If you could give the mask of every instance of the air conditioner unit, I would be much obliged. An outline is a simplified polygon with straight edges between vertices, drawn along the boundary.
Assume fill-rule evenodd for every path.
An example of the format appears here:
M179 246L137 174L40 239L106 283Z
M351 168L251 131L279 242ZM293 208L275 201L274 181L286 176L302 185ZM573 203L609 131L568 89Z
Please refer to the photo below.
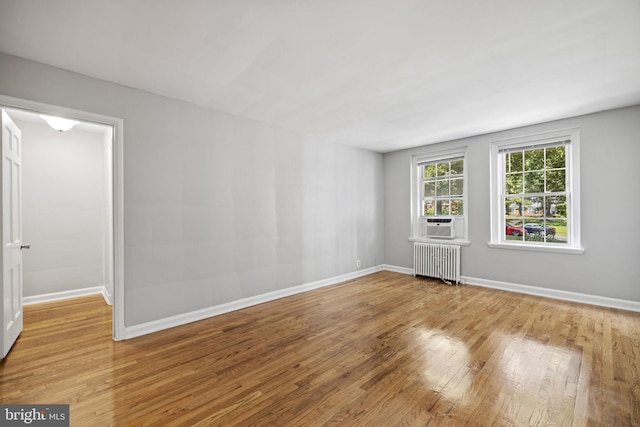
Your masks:
M455 220L450 217L433 217L427 218L426 231L427 237L431 238L435 238L452 239L455 237Z

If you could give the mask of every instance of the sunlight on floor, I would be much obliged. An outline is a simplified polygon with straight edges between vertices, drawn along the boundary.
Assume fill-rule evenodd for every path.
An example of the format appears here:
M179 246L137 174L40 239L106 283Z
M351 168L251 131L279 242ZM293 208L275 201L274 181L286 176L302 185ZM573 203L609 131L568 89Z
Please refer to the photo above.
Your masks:
M424 343L425 349L425 367L423 374L433 390L439 393L448 400L462 402L467 395L473 380L473 375L470 369L470 355L466 344L460 339L450 336L439 330L427 329L421 329L421 339Z

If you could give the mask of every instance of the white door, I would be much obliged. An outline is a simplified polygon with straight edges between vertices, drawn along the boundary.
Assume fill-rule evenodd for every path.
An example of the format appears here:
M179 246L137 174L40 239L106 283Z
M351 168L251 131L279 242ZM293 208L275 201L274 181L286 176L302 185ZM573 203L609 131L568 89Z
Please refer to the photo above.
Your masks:
M2 289L2 338L1 342L2 359L6 356L22 330L23 324L22 293L22 256L21 191L21 132L9 117L3 109L1 115L1 129L2 161L0 165L2 180L2 244L1 248L2 254L3 275L0 285Z

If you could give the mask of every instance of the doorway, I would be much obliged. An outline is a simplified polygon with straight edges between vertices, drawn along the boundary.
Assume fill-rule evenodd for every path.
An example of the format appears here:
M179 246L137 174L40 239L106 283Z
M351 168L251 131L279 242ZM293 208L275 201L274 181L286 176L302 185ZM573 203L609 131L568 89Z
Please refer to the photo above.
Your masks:
M108 304L112 304L113 286L112 156L113 130L111 126L78 121L71 129L63 131L55 129L38 114L17 109L4 109L21 132L22 240L30 249L23 252L23 301L24 305L91 294L101 293Z
M49 253L67 260L77 256L76 265L66 265L67 270L76 268L77 276L85 276L84 280L98 281L98 286L60 291L48 293L41 279L48 275L41 258L24 278L35 283L35 292L32 285L30 293L42 293L60 297L82 295L100 289L107 302L113 305L112 316L113 340L124 339L123 245L122 178L122 129L123 121L119 119L0 95L0 105L14 120L30 128L23 138L25 144L29 144L30 135L37 135L36 129L48 125L40 118L40 114L60 116L79 121L76 137L84 131L94 141L83 146L82 150L99 162L97 175L94 169L82 179L90 181L100 180L100 187L96 195L88 191L90 183L80 181L68 175L67 187L72 186L70 192L81 192L92 205L84 204L84 212L65 218L74 206L65 206L65 194L47 194L46 188L39 191L38 197L23 197L23 202L29 202L28 208L32 208L44 198L55 199L52 211L31 213L31 224L46 230L47 221L55 219L63 227L71 228L75 219L77 228L98 225L99 231L94 228L89 233L74 229L75 237L83 233L87 239L67 242L66 246L60 242L47 241L48 235L38 241L40 248L49 246ZM67 169L70 173L83 172L75 170L85 160L81 159ZM73 153L67 151L66 155L62 152L51 162L68 159ZM58 134L50 128L50 140L64 138L64 134ZM80 272L81 265L92 263L93 267L88 271ZM64 186L64 181L47 184L50 190L57 185ZM97 166L82 164L88 173ZM80 247L92 239L92 249ZM36 179L43 179L42 170L38 170ZM37 298L29 297L27 302L38 302ZM39 230L26 235L34 236L43 231ZM50 246L59 245L58 252ZM51 254L46 261L53 262ZM40 145L41 150L45 149L46 145ZM94 249L97 243L100 251ZM83 263L81 257L87 258ZM29 169L23 165L23 170ZM25 257L31 256L26 252Z

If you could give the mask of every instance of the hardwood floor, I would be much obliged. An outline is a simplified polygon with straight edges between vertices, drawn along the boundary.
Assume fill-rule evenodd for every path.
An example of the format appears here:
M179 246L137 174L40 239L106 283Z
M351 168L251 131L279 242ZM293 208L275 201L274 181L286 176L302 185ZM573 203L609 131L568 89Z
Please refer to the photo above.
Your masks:
M312 426L493 425L508 426L571 425L640 426L640 314L469 286L452 286L391 272L380 273L123 342L111 341L111 312L99 295L25 307L25 330L0 367L0 403L69 403L71 426L188 426L239 425Z

